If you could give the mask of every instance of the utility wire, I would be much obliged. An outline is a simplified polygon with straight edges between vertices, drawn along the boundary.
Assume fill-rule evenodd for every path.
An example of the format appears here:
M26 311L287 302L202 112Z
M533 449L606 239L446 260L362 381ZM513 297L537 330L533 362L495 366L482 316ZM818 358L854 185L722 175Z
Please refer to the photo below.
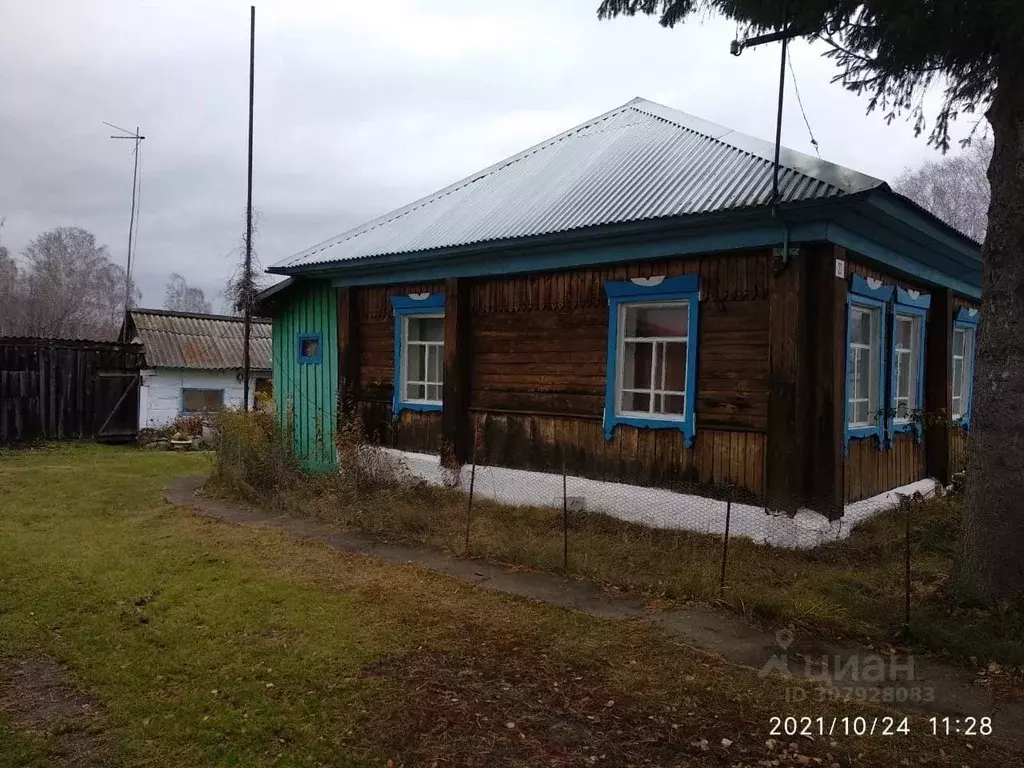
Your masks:
M787 59L793 82L794 89L798 105L810 138L810 142L814 149L820 160L820 154L818 142L815 138L806 113L798 86L794 68L792 63L791 54L787 50Z

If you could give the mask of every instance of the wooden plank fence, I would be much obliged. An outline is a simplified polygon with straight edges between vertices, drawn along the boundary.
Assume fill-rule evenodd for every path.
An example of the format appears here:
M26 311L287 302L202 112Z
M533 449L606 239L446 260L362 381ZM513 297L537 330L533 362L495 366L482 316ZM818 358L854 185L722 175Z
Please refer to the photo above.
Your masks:
M14 444L40 440L93 439L105 441L128 441L136 438L140 371L145 356L140 345L71 340L0 337L0 444Z

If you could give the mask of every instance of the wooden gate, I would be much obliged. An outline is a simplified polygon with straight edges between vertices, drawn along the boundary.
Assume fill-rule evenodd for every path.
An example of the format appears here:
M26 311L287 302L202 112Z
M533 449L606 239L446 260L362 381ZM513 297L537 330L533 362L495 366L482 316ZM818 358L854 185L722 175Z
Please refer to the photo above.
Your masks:
M139 388L139 370L144 362L142 346L90 341L0 337L0 444L22 443L39 440L94 439L109 441L130 441L136 437Z

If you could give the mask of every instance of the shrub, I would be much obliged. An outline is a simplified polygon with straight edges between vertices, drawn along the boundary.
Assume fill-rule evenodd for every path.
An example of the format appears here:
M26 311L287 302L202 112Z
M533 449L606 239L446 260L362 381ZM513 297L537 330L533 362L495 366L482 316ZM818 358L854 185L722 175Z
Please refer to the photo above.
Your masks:
M215 482L251 501L261 501L285 491L296 483L300 474L300 468L290 441L278 423L276 414L260 411L246 412L228 409L219 412L214 419L216 456L213 477Z

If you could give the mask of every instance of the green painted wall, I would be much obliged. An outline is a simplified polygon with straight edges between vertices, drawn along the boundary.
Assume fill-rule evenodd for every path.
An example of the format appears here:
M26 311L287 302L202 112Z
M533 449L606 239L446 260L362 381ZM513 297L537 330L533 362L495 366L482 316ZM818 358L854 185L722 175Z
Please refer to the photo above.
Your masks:
M307 470L328 469L335 466L334 432L336 421L338 372L337 306L336 291L327 282L303 281L287 291L273 311L273 385L277 411L286 429L289 415L292 421L295 448ZM322 333L321 362L314 364L299 364L297 342L299 333Z

